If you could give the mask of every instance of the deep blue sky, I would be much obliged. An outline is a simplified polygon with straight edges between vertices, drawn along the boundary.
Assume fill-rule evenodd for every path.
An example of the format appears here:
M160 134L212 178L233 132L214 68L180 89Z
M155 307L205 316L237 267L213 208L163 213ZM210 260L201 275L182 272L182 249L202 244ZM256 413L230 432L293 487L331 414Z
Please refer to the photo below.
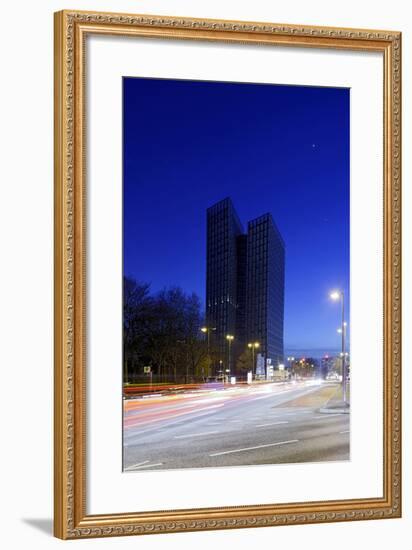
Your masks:
M349 89L174 80L124 78L124 274L149 283L154 292L165 286L176 285L205 299L206 208L229 195L243 223L264 213L271 212L284 239L286 247L285 329L285 353L318 354L339 349L339 306L328 299L330 289L343 288L347 297L349 289Z

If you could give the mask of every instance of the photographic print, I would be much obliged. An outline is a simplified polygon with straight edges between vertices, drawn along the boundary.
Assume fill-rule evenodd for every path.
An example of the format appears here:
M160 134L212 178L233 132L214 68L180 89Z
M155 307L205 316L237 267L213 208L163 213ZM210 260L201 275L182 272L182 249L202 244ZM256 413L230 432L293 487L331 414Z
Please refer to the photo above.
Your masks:
M378 30L62 10L55 14L55 109L54 142L55 213L54 534L67 539L397 518L401 515L401 32Z
M349 284L350 230L349 191L350 187L349 128L350 90L337 88L124 77L123 82L123 259L123 471L216 467L350 460L350 391Z

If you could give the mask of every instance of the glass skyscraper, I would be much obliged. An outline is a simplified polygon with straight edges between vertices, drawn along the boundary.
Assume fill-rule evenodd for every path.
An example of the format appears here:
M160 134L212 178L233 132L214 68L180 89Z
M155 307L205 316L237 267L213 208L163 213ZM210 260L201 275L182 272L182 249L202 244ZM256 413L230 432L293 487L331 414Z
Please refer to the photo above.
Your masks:
M226 339L227 334L236 337L238 320L240 311L245 309L244 298L239 280L244 276L244 265L240 265L239 261L242 255L246 261L245 253L240 253L241 241L244 236L242 226L230 199L224 199L207 210L207 254L206 317L207 325L211 333L212 340L225 367L232 368L234 363L232 356L229 367L228 349L229 345ZM238 347L237 341L234 346Z
M259 342L260 346L258 351L266 362L271 363L276 368L283 360L284 279L285 263L285 249L283 240L271 215L266 214L248 223L247 234L244 230L230 198L226 198L207 209L207 266L206 289L206 320L212 342L223 367L232 374L236 374L236 362L241 352L246 351L248 342ZM233 341L227 341L227 335L234 336Z
M247 248L247 334L249 341L259 341L263 357L270 360L274 368L283 361L284 298L285 249L283 240L275 224L271 214L266 214L248 223Z

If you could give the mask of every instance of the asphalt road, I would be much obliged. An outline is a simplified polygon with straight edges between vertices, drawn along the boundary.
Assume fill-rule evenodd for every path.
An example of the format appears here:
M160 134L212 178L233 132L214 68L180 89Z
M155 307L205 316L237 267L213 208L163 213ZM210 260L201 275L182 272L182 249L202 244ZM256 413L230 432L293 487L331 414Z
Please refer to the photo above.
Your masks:
M349 460L349 414L327 414L319 412L329 387L300 383L295 385L268 384L250 387L130 400L124 401L124 450L123 457L124 471L131 471L287 463Z

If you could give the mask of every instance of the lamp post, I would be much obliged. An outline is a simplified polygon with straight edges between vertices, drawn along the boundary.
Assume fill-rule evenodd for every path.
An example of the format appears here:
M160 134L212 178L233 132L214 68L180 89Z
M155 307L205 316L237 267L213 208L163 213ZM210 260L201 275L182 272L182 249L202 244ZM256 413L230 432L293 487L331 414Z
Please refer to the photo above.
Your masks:
M343 326L342 328L338 328L337 331L338 334L341 334L341 336L344 341L344 347L346 350L346 346L347 338L346 339L347 331L347 323L345 322L343 322ZM347 357L348 355L348 353L344 350L340 353L344 353L344 356ZM345 363L346 365L346 361L345 359Z
M202 333L206 334L207 336L207 349L208 367L208 371L211 366L210 363L210 332L212 331L216 331L216 327L209 327L205 326L200 329Z
M337 331L337 333L342 334L343 331L343 336L345 340L345 344L346 342L346 336L347 328L347 324L345 321L343 324L343 330L342 328L338 328Z
M347 403L347 390L346 371L345 348L345 336L346 328L344 308L344 292L340 290L331 292L330 297L332 300L336 301L340 300L341 304L341 327L339 332L341 333L341 346L342 368L342 384L343 400L346 405Z
M229 371L228 378L229 378L231 374L231 345L234 339L234 336L229 334L227 334L226 337L228 344L228 373Z
M287 357L287 360L289 364L289 375L291 378L292 372L291 374L292 368L292 363L295 359L295 357Z
M251 343L248 343L248 348L252 350L252 381L254 377L255 365L255 349L259 348L260 346L259 342L255 342Z
M209 358L210 352L210 332L212 331L216 331L216 327L207 327L205 326L200 329L200 330L207 335L207 354Z

